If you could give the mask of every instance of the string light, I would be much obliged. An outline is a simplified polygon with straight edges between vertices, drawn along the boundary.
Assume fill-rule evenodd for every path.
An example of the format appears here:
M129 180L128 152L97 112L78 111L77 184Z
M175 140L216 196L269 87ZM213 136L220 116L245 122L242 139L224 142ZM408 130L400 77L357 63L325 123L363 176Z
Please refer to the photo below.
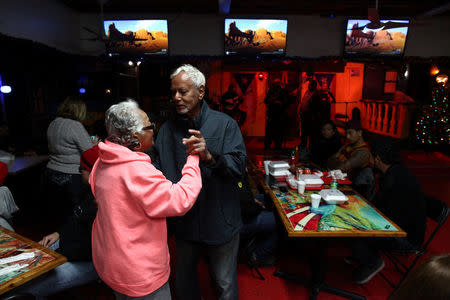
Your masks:
M415 138L418 143L431 145L450 144L450 128L449 119L447 115L448 105L448 89L444 82L448 82L445 80L446 76L445 74L439 75L440 80L436 80L437 84L432 92L432 103L423 107L422 113L416 122L415 131Z

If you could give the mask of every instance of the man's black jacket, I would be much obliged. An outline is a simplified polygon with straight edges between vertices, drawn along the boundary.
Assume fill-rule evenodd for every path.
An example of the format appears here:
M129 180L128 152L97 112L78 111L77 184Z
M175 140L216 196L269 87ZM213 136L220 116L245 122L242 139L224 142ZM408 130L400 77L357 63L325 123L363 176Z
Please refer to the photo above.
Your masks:
M426 200L419 184L416 178L408 168L401 164L393 164L386 172L383 176L380 182L380 188L373 201L376 207L378 208L403 229L407 232L407 239L413 244L417 246L421 245L423 241L426 227Z
M203 187L193 208L182 217L177 218L176 227L177 238L193 241L203 242L212 245L219 245L228 242L239 230L242 225L240 210L238 183L245 173L246 155L245 147L239 127L235 121L225 114L209 109L208 105L203 100L200 115L192 121L178 115L177 117L164 123L159 132L155 144L155 156L153 160L154 165L163 172L167 179L175 183L181 179L181 171L187 158L186 146L182 144L182 139L190 136L188 129L200 130L206 141L207 148L215 159L213 164L200 163Z

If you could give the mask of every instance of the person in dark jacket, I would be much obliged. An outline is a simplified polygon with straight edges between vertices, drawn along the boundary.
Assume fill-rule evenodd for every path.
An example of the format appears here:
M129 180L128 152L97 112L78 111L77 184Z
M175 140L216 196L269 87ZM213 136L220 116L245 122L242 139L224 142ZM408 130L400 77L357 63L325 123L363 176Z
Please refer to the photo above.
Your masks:
M99 278L92 262L91 235L92 225L96 215L97 209L94 197L88 188L85 196L75 208L73 214L69 217L58 231L44 237L39 243L44 246L57 251L67 257L68 261L45 274L20 287L20 292L33 294L38 299L45 299L49 296L63 290L84 284ZM98 157L98 146L95 146L83 152L80 162L80 171L84 185L88 187L88 178L94 164Z
M317 137L319 131L318 127L321 121L325 120L327 119L319 119L319 110L318 112L320 101L321 101L320 92L317 88L317 81L311 80L308 84L308 88L300 102L298 107L297 114L300 118L301 138L301 142L300 146L303 148L307 148L308 144L310 147L313 143L313 142Z
M280 150L282 146L283 139L284 133L286 129L286 109L289 104L289 100L287 91L283 88L280 79L275 79L272 84L272 85L268 91L264 101L266 105L266 123L265 130L264 149L267 150L271 148L272 141L274 141L275 147L276 150Z
M199 70L190 65L182 65L171 74L171 89L177 115L162 125L155 143L155 156L154 163L170 181L177 182L181 176L181 169L189 153L199 153L203 187L194 206L185 216L177 218L175 226L176 242L176 294L179 299L193 299L197 300L201 298L197 273L197 263L201 253L206 253L210 262L209 267L219 292L219 299L238 299L237 274L237 258L239 239L239 231L242 225L237 182L244 176L246 160L246 150L238 124L230 117L223 113L211 110L203 99L205 87L205 77Z
M313 143L311 149L312 161L322 167L326 168L326 165L329 158L339 150L342 146L341 137L337 130L337 128L333 121L328 120L323 123L321 130L321 135L320 139Z
M415 249L421 245L424 239L426 224L426 201L419 183L411 171L401 163L401 158L399 153L395 149L391 140L387 139L380 139L374 141L371 146L372 159L374 167L383 173L380 182L379 189L372 200L373 204L389 218L407 232L407 238L378 239L372 243L365 240L359 240L353 246L353 259L360 265L355 269L353 277L356 283L364 283L368 281L377 273L382 269L385 265L378 252L379 248L400 250L409 249Z
M348 143L341 147L338 152L330 157L327 162L327 167L330 169L339 169L343 172L347 172L349 178L352 182L352 187L366 198L369 199L373 197L375 186L375 181L372 168L369 166L371 157L369 148L364 139L364 131L360 120L356 119L352 119L347 123L346 134Z

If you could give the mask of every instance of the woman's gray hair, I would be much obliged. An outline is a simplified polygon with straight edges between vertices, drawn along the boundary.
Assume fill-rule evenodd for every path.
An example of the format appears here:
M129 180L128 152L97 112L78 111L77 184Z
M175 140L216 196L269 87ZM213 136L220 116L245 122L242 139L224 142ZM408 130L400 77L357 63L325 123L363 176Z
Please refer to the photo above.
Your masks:
M106 112L105 117L105 124L108 135L108 139L112 142L127 146L133 141L132 137L134 133L141 131L144 126L144 122L138 112L139 110L139 106L137 102L132 99L127 100L111 106Z
M196 87L197 89L204 85L205 88L205 77L203 73L196 68L189 64L184 64L176 69L170 76L170 79L172 79L181 73L181 72L185 72L192 81Z

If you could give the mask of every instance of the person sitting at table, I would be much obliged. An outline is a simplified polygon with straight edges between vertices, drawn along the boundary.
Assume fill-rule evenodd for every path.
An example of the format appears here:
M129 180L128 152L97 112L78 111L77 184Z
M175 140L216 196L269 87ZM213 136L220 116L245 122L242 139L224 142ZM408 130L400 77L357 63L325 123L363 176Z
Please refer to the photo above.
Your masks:
M327 165L329 169L339 169L344 172L347 172L349 178L352 182L353 188L365 197L369 198L372 196L375 185L375 181L372 169L369 165L370 159L370 151L364 139L361 121L357 119L353 119L347 123L346 136L348 143L341 147L337 153L331 156L328 160Z
M99 278L92 262L91 235L92 225L96 215L97 207L91 191L87 189L87 192L78 206L74 209L73 213L57 231L43 237L38 243L42 245L58 252L67 257L68 261L45 274L14 290L14 294L21 293L29 293L36 297L36 299L45 299L49 296L63 290L82 285ZM98 157L98 146L96 146L84 151L80 160L80 169L83 185L89 186L88 179L93 166Z
M244 253L248 258L248 263L250 267L264 267L273 266L276 261L275 253L279 237L278 236L276 220L273 212L267 209L268 205L265 200L265 194L258 194L254 195L251 190L248 175L246 173L242 181L238 182L238 186L240 190L240 196L241 214L243 222L243 226L240 231L241 239L249 238L248 242L244 247Z
M15 202L12 194L8 187L3 185L5 179L8 175L8 166L4 162L0 162L0 226L5 228L11 231L15 231L11 225L13 216L11 215L19 210Z
M326 167L327 161L333 154L337 153L342 146L341 137L334 122L330 120L326 120L323 124L321 128L321 137L317 141L313 142L310 150L311 154L311 160L315 163L322 167Z
M108 137L104 142L99 142L100 156L91 173L90 182L93 193L98 205L98 211L92 231L93 261L100 278L113 289L117 299L131 299L135 297L142 299L170 299L169 277L170 271L166 221L167 217L184 215L194 204L202 187L202 181L199 163L198 149L194 146L186 147L188 155L181 173L182 177L177 183L173 183L154 167L149 156L144 153L154 144L153 137L154 124L151 124L147 115L132 99L111 106L106 113L106 125ZM191 145L196 136L180 139L184 145Z
M7 186L3 186L4 181L8 174L8 166L4 162L0 162L0 226L5 228L11 231L15 231L11 225L12 221L12 214L18 211L19 209L16 204L14 200L13 196L11 192Z
M385 138L374 141L371 146L372 158L374 167L382 173L382 177L379 184L379 189L373 198L372 203L389 218L407 232L407 238L378 239L372 243L370 241L363 239L357 241L352 245L353 251L353 260L360 265L355 271L353 277L355 282L361 284L367 282L384 267L384 263L378 252L379 248L400 250L409 249L415 249L423 243L426 226L426 201L419 183L411 171L401 163L401 157L391 140Z

